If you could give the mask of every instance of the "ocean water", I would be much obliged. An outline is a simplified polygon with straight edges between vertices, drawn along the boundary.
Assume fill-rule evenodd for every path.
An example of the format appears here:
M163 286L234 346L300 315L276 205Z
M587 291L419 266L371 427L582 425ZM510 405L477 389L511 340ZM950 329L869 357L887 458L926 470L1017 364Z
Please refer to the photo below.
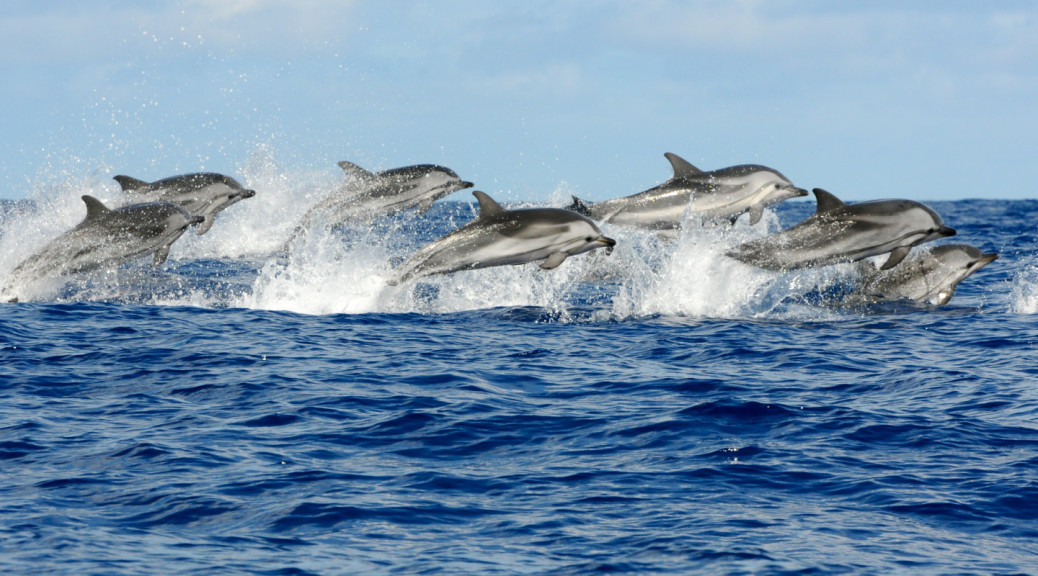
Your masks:
M576 256L550 272L532 265L464 272L390 289L384 283L401 257L473 217L475 207L462 192L429 211L307 234L284 246L301 214L337 187L335 170L298 173L259 157L234 175L259 194L221 213L210 233L178 240L166 265L153 271L147 260L41 287L22 303L0 305L0 571L9 574L783 574L1038 574L1038 274L1037 201L928 201L959 233L956 239L1002 257L963 282L949 305L938 308L900 304L856 308L833 305L831 296L853 288L855 269L849 265L785 274L758 271L723 257L726 248L794 224L811 213L814 202L788 202L769 210L762 226L690 227L672 240L613 227L617 250ZM30 200L4 203L0 224L0 275L83 217L81 194L122 202L117 185L102 176L72 177L38 186ZM552 202L564 206L569 191L561 185Z

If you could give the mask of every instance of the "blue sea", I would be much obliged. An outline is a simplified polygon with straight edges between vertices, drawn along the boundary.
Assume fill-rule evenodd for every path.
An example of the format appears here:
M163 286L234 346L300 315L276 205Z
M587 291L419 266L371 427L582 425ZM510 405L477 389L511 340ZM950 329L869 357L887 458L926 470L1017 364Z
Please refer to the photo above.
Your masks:
M284 246L303 212L338 187L334 170L298 174L263 159L235 174L258 195L222 212L210 233L180 238L163 268L151 269L149 259L47 285L26 302L0 305L0 568L6 574L839 574L1038 574L1038 200L938 200L905 192L899 196L929 202L959 234L953 239L1002 256L963 282L950 304L939 308L902 303L864 307L836 306L833 296L854 289L852 264L783 274L756 270L722 256L732 245L789 227L813 212L813 201L787 202L770 209L759 226L688 227L675 238L606 227L618 248L576 256L550 272L531 265L461 272L391 289L384 284L394 265L425 243L470 220L477 209L462 192L432 210L310 233ZM95 174L39 185L28 200L4 202L0 224L0 275L83 217L82 193L114 204L124 200L115 183ZM525 204L505 192L487 191L510 206ZM560 185L551 202L566 205L571 191Z

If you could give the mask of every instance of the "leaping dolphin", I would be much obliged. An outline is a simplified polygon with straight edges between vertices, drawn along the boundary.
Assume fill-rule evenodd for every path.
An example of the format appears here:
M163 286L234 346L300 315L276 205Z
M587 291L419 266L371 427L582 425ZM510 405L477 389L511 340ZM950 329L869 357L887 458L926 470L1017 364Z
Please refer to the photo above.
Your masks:
M890 255L882 266L883 270L893 268L908 255L912 247L931 240L954 235L956 230L945 226L940 216L928 206L909 200L882 200L847 204L825 190L814 188L817 205L816 213L798 224L780 233L742 244L726 254L730 257L767 270L782 271L854 261L886 253Z
M245 189L236 179L217 173L193 173L166 178L150 183L124 175L118 175L113 178L119 183L125 193L139 195L143 200L171 202L183 207L191 214L202 216L204 221L197 227L197 235L203 235L212 227L215 214L237 202L255 196L255 190Z
M669 152L664 155L672 165L674 176L663 184L634 195L593 203L589 203L575 197L570 209L581 213L598 222L658 230L679 228L685 210L689 210L692 217L706 222L721 221L733 222L744 213L749 212L751 226L760 221L764 208L790 198L805 196L807 191L796 187L781 173L762 165L739 165L711 171L700 170L679 156Z
M395 285L422 276L489 267L521 264L541 260L541 269L552 269L563 263L567 257L603 247L612 248L617 243L613 239L606 237L594 222L586 217L568 210L556 208L538 208L507 210L482 191L473 191L480 205L480 214L478 218L425 246L400 265L389 285Z
M425 164L395 168L375 173L346 161L340 161L339 165L347 174L349 181L338 193L318 204L307 214L306 223L318 214L324 217L328 225L335 225L357 219L391 214L416 207L420 213L426 212L435 201L459 190L472 187L473 183L462 180L453 170L442 166Z
M860 270L862 283L848 299L851 303L860 302L911 300L921 304L939 306L949 303L959 283L999 257L999 253L985 253L973 246L958 244L939 245L911 256L895 269L879 272L870 264L863 262Z
M17 300L14 293L16 287L38 280L89 271L126 262L144 255L153 254L153 266L162 265L168 256L171 244L183 234L188 226L201 223L204 217L190 214L180 206L166 202L151 202L110 209L94 197L86 195L82 197L88 213L81 223L53 240L36 253L15 267L3 290L4 300Z

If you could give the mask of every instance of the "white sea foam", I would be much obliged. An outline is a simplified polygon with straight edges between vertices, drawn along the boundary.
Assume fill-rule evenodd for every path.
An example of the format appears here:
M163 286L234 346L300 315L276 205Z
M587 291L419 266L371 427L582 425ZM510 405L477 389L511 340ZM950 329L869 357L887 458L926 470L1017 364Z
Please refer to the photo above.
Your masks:
M1014 279L1009 297L1008 311L1012 313L1023 314L1038 314L1038 265L1031 264L1022 270Z

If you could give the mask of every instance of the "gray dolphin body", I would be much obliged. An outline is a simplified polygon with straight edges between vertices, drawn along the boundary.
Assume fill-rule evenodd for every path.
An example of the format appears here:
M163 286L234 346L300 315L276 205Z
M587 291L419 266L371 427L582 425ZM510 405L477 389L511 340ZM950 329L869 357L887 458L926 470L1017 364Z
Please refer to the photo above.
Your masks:
M141 200L169 202L181 206L191 214L203 217L203 221L197 228L197 235L203 235L212 227L215 215L238 201L253 197L256 191L245 188L233 178L217 173L193 173L166 178L150 183L123 175L118 175L114 177L125 193L139 195Z
M849 303L909 300L922 304L938 306L946 304L951 300L959 283L1000 256L996 253L985 253L973 246L958 244L940 245L914 254L893 270L879 271L865 262L860 271L862 278L861 284L847 299Z
M153 267L164 263L169 253L170 245L184 233L188 226L202 222L204 217L190 214L180 206L165 202L142 203L111 210L93 196L82 196L88 213L80 224L51 241L39 251L22 262L13 270L3 291L5 299L12 299L15 286L36 280L84 272L122 263L149 254L153 254Z
M459 190L472 187L473 183L462 180L452 169L432 164L424 164L391 169L374 173L349 162L343 161L338 164L350 176L350 181L341 191L312 208L303 222L308 223L317 215L324 217L328 225L335 225L354 220L386 215L414 208L423 213L429 209L435 201Z
M945 226L940 216L932 209L920 203L908 200L883 200L846 204L827 191L816 188L817 208L815 214L798 224L780 233L743 244L728 252L728 256L749 264L772 271L782 271L854 261L886 253L891 254L880 269L886 270L894 267L908 255L912 247L931 240L954 235L955 230Z
M402 264L389 284L394 285L422 276L488 267L521 264L541 260L541 269L551 269L560 265L567 257L603 247L612 248L616 243L613 239L607 238L593 221L572 211L555 208L541 208L506 210L482 191L474 191L481 212L478 218L422 248Z
M675 175L663 184L634 195L595 203L587 203L575 197L570 209L581 213L599 222L657 230L678 228L687 209L692 217L706 222L725 221L733 222L744 213L749 212L751 226L760 221L764 208L787 199L806 195L807 191L796 187L783 175L768 167L757 165L739 165L712 171L702 171L675 154L666 153Z

